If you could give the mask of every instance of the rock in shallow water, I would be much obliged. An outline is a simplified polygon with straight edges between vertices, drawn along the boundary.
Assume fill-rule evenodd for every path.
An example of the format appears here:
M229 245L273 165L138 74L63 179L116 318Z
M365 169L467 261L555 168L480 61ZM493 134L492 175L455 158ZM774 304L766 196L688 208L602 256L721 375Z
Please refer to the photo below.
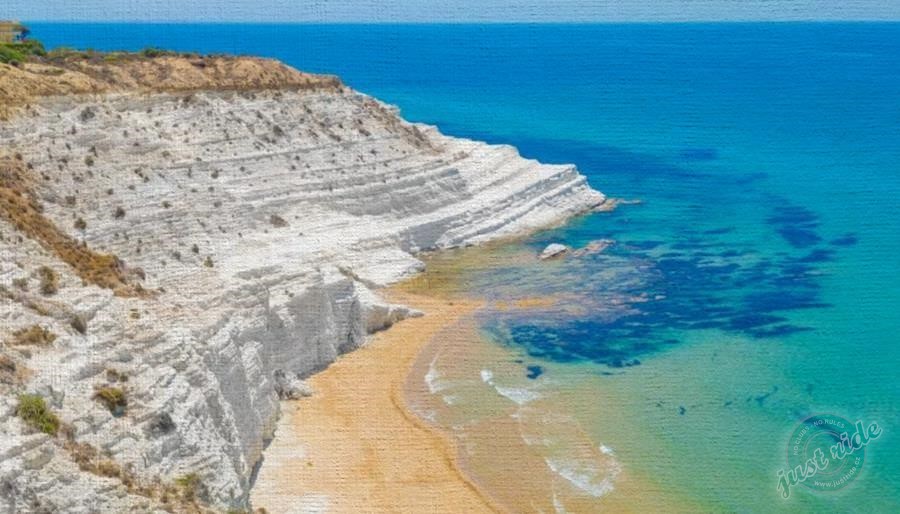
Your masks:
M539 259L544 260L562 256L569 251L568 247L564 245L556 243L552 243L545 248L539 255Z

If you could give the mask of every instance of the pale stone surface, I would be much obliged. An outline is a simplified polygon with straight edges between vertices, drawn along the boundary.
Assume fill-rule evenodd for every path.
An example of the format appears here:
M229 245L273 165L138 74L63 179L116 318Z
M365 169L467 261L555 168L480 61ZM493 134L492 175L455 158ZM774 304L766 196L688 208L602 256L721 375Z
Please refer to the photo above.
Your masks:
M564 245L556 243L550 243L539 255L539 259L545 260L561 256L569 251L568 247Z
M84 285L71 269L30 239L18 240L15 228L0 220L0 284L11 290L13 279L28 278L28 290L0 300L0 338L37 323L59 336L48 348L3 349L31 371L25 386L0 385L0 508L8 512L54 511L65 512L151 512L159 506L128 491L116 480L80 472L58 439L31 433L14 414L18 392L40 392L80 441L90 443L144 479L172 480L193 472L201 478L206 500L220 508L247 508L251 478L278 416L278 390L289 396L307 394L299 380L329 365L337 356L365 344L367 335L420 312L382 301L372 290L422 270L417 251L454 247L550 226L598 206L604 200L572 166L546 165L520 157L514 148L445 137L431 127L404 123L393 110L364 95L343 89L336 91L122 95L48 99L13 120L0 123L0 139L44 177L36 185L47 218L99 251L111 253L146 272L144 288L164 290L151 298L118 298L108 290ZM114 417L92 398L95 387L109 383L109 369L127 376L128 409L123 417ZM61 290L52 297L41 297L33 273L43 264L61 273ZM87 334L79 334L68 322L75 313L87 321ZM42 313L26 306L30 300L44 306ZM72 228L79 217L87 224L83 231ZM88 106L93 116L79 116ZM112 215L121 206L124 218Z

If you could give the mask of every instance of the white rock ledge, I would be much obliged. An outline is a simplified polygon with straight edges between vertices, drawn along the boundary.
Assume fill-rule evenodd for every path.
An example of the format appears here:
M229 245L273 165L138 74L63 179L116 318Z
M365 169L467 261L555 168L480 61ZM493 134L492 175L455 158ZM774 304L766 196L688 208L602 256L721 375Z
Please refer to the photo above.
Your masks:
M15 228L0 220L0 283L8 288L14 279L32 277L36 268L46 264L61 273L61 291L51 298L39 297L35 278L29 278L29 295L88 319L86 336L72 330L65 316L44 316L20 302L2 299L0 339L20 328L40 323L59 336L50 348L33 350L30 358L6 349L32 371L30 381L18 388L5 386L0 404L0 511L108 512L153 511L158 505L125 489L117 480L80 472L58 439L32 434L13 413L19 391L41 391L64 422L74 427L76 440L92 444L143 479L168 481L195 472L203 482L204 499L217 508L247 508L252 475L278 417L278 384L304 394L295 381L324 368L340 354L365 345L367 335L419 312L381 301L372 290L423 270L414 252L482 242L557 224L605 201L571 165L545 165L520 157L514 148L442 136L433 127L408 125L383 104L348 89L335 92L204 93L189 95L120 95L47 99L22 116L0 124L0 140L10 152L19 152L41 178L36 185L48 218L95 249L114 254L146 272L144 287L166 291L149 299L115 297L110 291L83 284L66 265L31 240L17 241ZM116 418L92 398L94 387L106 384L108 368L127 375L127 415ZM87 224L83 231L72 228L79 217ZM121 219L112 216L118 206L126 213ZM94 116L79 116L87 106Z

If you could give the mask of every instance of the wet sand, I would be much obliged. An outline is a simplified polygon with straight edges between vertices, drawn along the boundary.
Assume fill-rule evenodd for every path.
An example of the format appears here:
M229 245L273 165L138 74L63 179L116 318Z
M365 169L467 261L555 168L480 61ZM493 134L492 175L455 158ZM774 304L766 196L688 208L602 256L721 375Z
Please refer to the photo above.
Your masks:
M451 435L460 449L455 463L501 509L508 512L630 513L661 512L694 514L713 511L686 499L680 492L647 476L640 475L604 452L570 413L581 404L571 402L563 395L543 390L548 396L519 405L494 391L478 377L483 366L488 366L496 376L523 375L523 363L507 348L485 342L473 317L465 316L451 326L438 331L421 352L409 372L405 388L405 398L414 411L430 419L443 419L440 429ZM602 390L595 381L587 379L583 384L567 387L577 399L591 404L606 403L597 393ZM540 301L509 302L484 308L528 308L554 304L551 297ZM429 372L436 376L438 390L442 383L453 383L452 389L432 394L424 378ZM553 460L564 468L567 461L579 465L569 470L574 473L552 469L549 465ZM450 394L454 399L450 408L441 399L443 394ZM541 441L553 441L563 444L549 450ZM617 415L612 409L604 415ZM599 473L585 473L589 469Z
M403 321L386 331L376 334L369 345L342 357L327 369L308 379L315 393L311 397L282 403L283 412L274 440L267 450L252 496L253 505L275 513L332 512L499 512L497 508L458 467L456 446L450 438L429 426L408 410L404 396L404 384L419 353L437 333L478 309L480 302L465 300L450 301L394 291L388 294L390 300L416 307L426 312L426 316Z

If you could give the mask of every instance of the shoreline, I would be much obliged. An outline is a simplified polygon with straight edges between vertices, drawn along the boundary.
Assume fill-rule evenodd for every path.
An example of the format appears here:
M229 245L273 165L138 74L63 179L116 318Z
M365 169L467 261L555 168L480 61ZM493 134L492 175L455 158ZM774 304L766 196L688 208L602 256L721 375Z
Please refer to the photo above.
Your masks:
M283 412L251 493L252 505L272 512L446 512L463 510L467 512L504 512L461 468L456 444L449 435L430 425L409 409L404 390L409 375L421 353L437 333L448 328L481 306L482 301L436 298L388 289L383 292L386 299L426 311L426 316L405 320L375 335L368 345L343 356L326 369L307 380L313 391L312 397L282 402Z

